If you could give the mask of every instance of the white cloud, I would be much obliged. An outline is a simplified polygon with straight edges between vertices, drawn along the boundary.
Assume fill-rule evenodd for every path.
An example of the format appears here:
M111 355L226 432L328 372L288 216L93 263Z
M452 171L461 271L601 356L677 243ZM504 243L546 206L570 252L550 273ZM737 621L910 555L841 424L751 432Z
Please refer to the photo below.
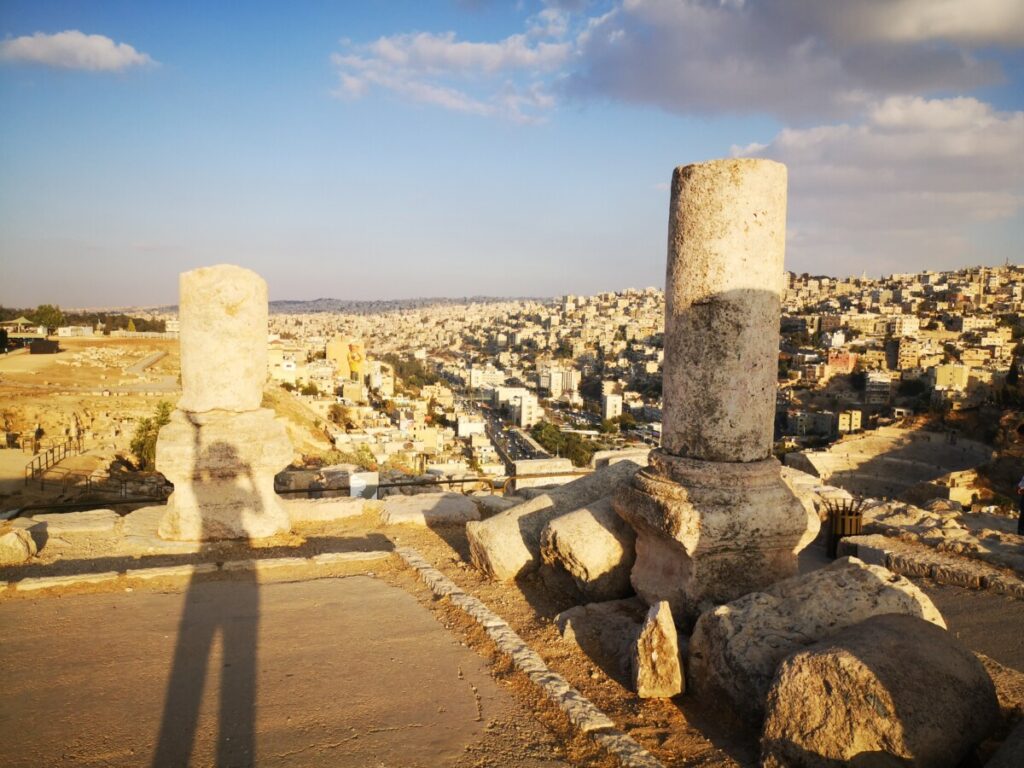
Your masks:
M470 114L505 117L518 122L537 122L554 106L555 100L550 91L550 83L572 55L573 44L564 38L568 31L569 16L563 9L549 7L527 20L527 33L511 35L494 43L458 40L454 32L398 34L382 37L371 43L358 45L342 40L345 51L331 56L340 80L335 94L345 98L360 98L377 88L407 99Z
M130 67L156 64L150 56L125 43L117 43L103 35L87 35L75 29L54 34L36 33L30 36L24 36L0 41L0 60L38 64L58 68L97 71L119 71Z
M848 273L850 265L868 265L872 272L893 272L907 267L908 258L918 265L962 262L972 249L970 234L978 224L1017 218L1024 207L1024 112L1001 113L972 98L934 99L898 96L871 105L863 122L782 130L769 144L734 148L734 154L770 157L789 165L791 227L799 236L790 238L790 262L824 271Z

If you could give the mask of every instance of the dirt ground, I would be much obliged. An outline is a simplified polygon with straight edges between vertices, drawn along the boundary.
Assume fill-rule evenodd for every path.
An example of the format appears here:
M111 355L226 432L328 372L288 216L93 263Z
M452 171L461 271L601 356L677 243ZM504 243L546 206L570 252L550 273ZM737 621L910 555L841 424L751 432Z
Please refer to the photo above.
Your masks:
M358 518L301 527L292 535L263 541L255 551L243 543L221 542L194 556L165 555L134 559L91 558L84 561L66 550L58 560L14 568L0 569L0 579L168 565L184 561L220 561L258 557L310 556L339 549L389 549L393 546L412 546L462 588L477 596L508 623L549 665L666 765L727 766L756 764L756 732L726 711L683 697L671 701L639 700L631 691L619 659L591 658L574 642L563 640L553 622L555 614L573 605L575 601L551 592L540 579L528 579L508 586L487 581L469 564L468 547L462 526L448 526L431 529L381 526L376 515L370 513ZM541 696L537 688L501 655L479 625L446 600L436 600L410 569L397 566L387 569L374 569L378 576L414 596L434 613L435 618L481 657L495 679L544 724L560 748L558 756L573 765L602 767L616 764L588 739L572 732L564 715ZM506 762L465 763L468 765L524 766L512 753ZM72 592L104 592L117 587L75 587ZM14 592L8 600L36 600ZM515 745L516 729L504 734Z
M134 766L229 765L290 766L532 766L536 768L568 768L560 742L503 683L492 678L485 662L436 622L415 596L378 578L356 576L258 585L253 579L194 582L186 592L150 591L85 595L0 603L0 611L8 636L0 665L5 685L0 711L6 734L0 766L74 765ZM80 642L82 627L91 627L88 642Z

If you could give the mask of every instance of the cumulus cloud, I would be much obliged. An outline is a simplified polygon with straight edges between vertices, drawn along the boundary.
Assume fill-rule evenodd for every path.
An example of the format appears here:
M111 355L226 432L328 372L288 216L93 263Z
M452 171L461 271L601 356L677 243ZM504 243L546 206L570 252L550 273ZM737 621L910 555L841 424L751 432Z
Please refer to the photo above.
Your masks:
M36 33L30 36L24 36L0 41L0 60L44 65L56 68L98 71L117 71L136 66L151 65L155 63L149 55L138 51L128 43L116 43L108 37L95 34L88 35L78 30L68 30L54 34Z
M908 268L908 258L919 262L918 266L959 263L971 250L968 234L976 224L1018 217L1024 205L1024 112L1000 112L973 98L930 99L897 95L872 104L861 122L782 130L770 143L733 148L733 154L774 158L787 164L790 172L790 262L819 270L848 273L852 264L869 266L872 272L890 272Z
M1002 74L996 65L973 55L975 47L1019 43L1024 37L1024 5L1017 0L869 0L853 3L840 0L625 0L607 13L592 20L577 42L578 65L568 79L569 92L585 97L608 97L629 102L651 104L680 113L767 113L791 120L854 115L872 100L895 94L933 94L998 82Z
M454 32L401 34L383 37L369 44L357 45L343 40L344 52L331 56L338 73L337 96L359 99L375 87L418 102L476 115L498 115L522 122L538 121L555 102L548 89L549 79L566 61L571 52L571 43L560 39L567 29L567 16L561 11L551 7L531 19L528 33L512 35L497 42L478 42L458 40Z

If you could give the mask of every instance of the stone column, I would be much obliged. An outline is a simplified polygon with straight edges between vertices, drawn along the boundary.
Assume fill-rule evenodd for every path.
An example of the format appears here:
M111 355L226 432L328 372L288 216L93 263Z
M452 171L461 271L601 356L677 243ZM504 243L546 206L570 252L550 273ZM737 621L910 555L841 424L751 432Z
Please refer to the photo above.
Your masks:
M649 604L668 599L677 620L688 624L708 605L731 600L795 573L797 552L813 540L820 526L817 517L808 513L782 481L779 462L771 457L774 418L786 213L786 166L768 160L730 159L676 168L672 185L667 266L662 448L652 452L650 465L616 495L615 509L637 532L637 558L631 577L635 589Z
M290 463L293 451L284 426L270 409L260 408L267 371L267 284L255 273L237 266L223 265L190 271L180 276L179 314L181 322L180 348L183 395L168 424L160 430L156 450L156 466L175 486L159 528L160 537L176 540L201 540L268 537L289 530L289 517L273 487L274 475Z

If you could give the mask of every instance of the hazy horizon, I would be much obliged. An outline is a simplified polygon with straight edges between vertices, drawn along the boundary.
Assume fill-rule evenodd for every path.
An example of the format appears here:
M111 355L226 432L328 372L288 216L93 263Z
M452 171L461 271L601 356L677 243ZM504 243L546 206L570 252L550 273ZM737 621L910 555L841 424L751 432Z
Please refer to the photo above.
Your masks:
M664 290L664 285L650 285L646 286L630 285L590 292L570 291L546 295L539 294L531 295L469 294L359 297L317 296L310 298L278 297L273 295L273 285L268 285L269 300L270 304L329 302L360 304L399 302L438 302L483 301L496 303L508 301L552 301L567 295L580 296L591 296L603 293L619 293L627 291L643 291L649 288ZM143 310L148 311L177 308L177 296L171 301L140 304L119 304L65 305L58 301L46 300L27 305L19 305L0 302L0 307L8 309L20 309L31 310L42 304L58 305L64 312L84 312ZM984 267L1005 266L1001 264L968 264L944 270L914 270L910 273L929 271L953 272ZM806 272L813 277L826 277L832 279L855 279L863 276L851 274L842 275L811 272ZM899 273L890 273L885 275L866 275L871 280L885 279ZM1024 267L1024 263L1009 263L1011 267Z

